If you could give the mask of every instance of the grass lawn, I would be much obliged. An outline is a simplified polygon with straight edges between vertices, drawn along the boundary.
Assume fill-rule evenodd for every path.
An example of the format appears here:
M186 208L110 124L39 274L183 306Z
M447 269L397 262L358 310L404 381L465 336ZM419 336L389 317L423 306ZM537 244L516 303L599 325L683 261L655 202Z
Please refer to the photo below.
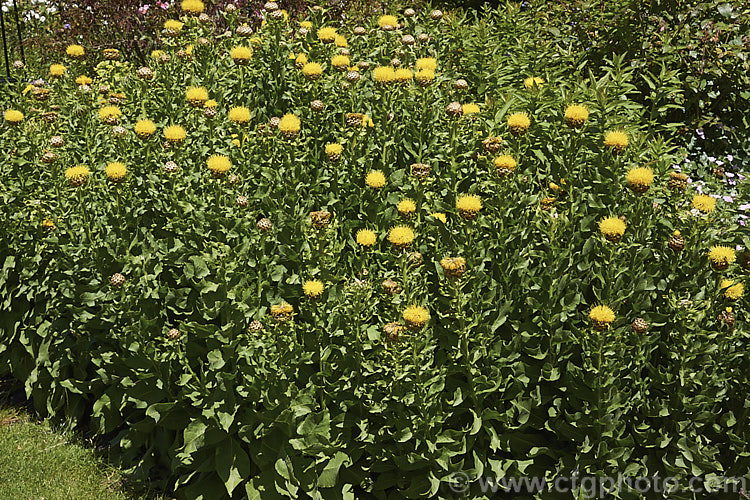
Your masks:
M63 500L67 499L84 500L103 500L133 498L123 491L120 471L97 458L93 451L82 446L74 436L54 429L46 422L33 422L26 413L13 408L1 407L0 415L0 498L19 500Z

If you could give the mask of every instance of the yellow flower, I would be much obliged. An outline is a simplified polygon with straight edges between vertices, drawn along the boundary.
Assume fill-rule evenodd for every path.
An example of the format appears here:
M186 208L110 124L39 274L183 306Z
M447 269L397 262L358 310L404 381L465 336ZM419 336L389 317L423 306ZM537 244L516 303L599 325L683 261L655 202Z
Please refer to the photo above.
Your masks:
M227 156L214 154L208 158L207 163L208 168L215 177L219 177L223 176L226 172L230 170L231 166L231 161Z
M445 276L448 278L458 278L462 277L466 269L466 260L462 257L446 257L440 260L440 264L444 271Z
M416 204L412 199L406 198L400 201L397 206L398 212L403 216L409 216L413 214L416 210Z
M456 202L456 208L461 216L463 218L469 220L475 219L482 208L481 198L476 195L462 195Z
M115 122L121 118L122 112L119 107L115 106L106 106L98 111L99 118L106 123Z
M415 80L422 85L427 85L432 82L435 78L435 71L430 69L420 69L416 72L414 76Z
M529 77L524 80L524 85L527 90L531 90L534 88L541 88L544 81L542 78L538 77Z
M47 231L53 231L56 227L56 226L53 220L49 218L45 218L42 222L41 227Z
M480 108L477 104L473 103L470 103L462 105L463 116L464 115L476 114L480 112Z
M637 167L639 168L634 168L628 171L626 175L626 180L630 188L637 193L642 193L648 190L652 183L654 178L653 172L651 169L643 167Z
M618 130L610 131L605 134L604 140L605 146L610 148L615 152L621 152L628 146L629 142L628 136L625 132Z
M373 77L377 83L389 83L395 80L395 71L393 67L389 66L379 66L374 68L373 73Z
M622 238L626 228L626 224L622 219L615 217L608 217L603 219L599 223L599 228L601 233L608 241L617 242Z
M306 296L313 299L319 298L322 294L324 290L324 284L319 280L308 280L303 283L303 291Z
M17 110L11 109L7 109L4 115L5 121L11 124L17 124L24 120L24 114Z
M218 106L218 102L217 101L213 99L208 99L204 104L204 108L215 108Z
M49 71L51 76L62 76L66 71L66 67L60 64L52 64Z
M340 48L346 48L348 45L347 38L342 35L336 35L334 42L335 45Z
M448 223L447 222L447 218L445 213L439 212L434 212L430 214L429 215L444 224Z
M332 27L324 27L317 30L317 35L319 40L324 43L330 43L334 42L337 35L336 29Z
M192 105L196 107L202 107L209 98L208 92L205 87L189 87L186 91L186 100Z
M343 145L336 143L328 143L325 147L325 153L330 157L337 157L341 155L343 151Z
M69 57L76 58L80 58L84 57L85 53L84 47L80 45L75 44L69 45L66 49L66 53Z
M359 229L356 234L356 240L358 244L365 247L369 247L375 244L377 240L377 236L375 232L371 230L367 229Z
M124 180L127 174L127 170L125 164L120 162L112 162L107 165L105 169L105 173L107 177L110 181L116 182L120 182Z
M186 136L186 130L182 126L178 125L172 125L164 128L164 136L169 142L174 143L178 143L184 140Z
M174 35L178 35L183 27L183 23L179 21L170 19L164 22L164 28L167 34Z
M193 14L199 14L203 12L205 7L204 8L204 3L200 0L183 0L181 4L181 9L186 12Z
M90 174L90 170L85 166L81 166L80 165L66 169L65 174L66 179L74 186L80 186L86 183Z
M513 171L516 168L517 164L516 160L510 155L502 155L495 158L494 163L495 169L499 171L503 170L506 174Z
M308 62L303 66L302 71L307 78L314 79L318 78L322 74L323 70L322 65L316 62Z
M713 212L715 209L716 203L716 199L708 195L698 194L693 197L692 202L692 206L696 209L705 214Z
M278 125L278 129L286 136L293 136L297 134L300 130L301 126L301 122L299 118L295 115L291 113L286 113L281 119Z
M300 68L303 68L308 62L308 58L306 54L301 53L295 57L295 65ZM322 73L322 69L321 67L321 71Z
M385 26L389 26L395 28L398 23L396 16L390 15L382 15L378 20L378 24L380 28L384 28Z
M519 112L516 112L509 115L507 122L508 127L514 135L518 135L522 134L526 132L530 125L530 118L528 114Z
M568 125L572 128L578 128L582 127L587 120L589 116L589 111L587 107L583 105L571 105L566 108L565 113L565 118Z
M437 67L437 60L434 58L421 58L416 61L416 67L417 71L422 70L427 70L436 71Z
M312 22L308 21L301 21L300 23L300 27L306 29L310 30L312 27Z
M233 107L229 110L228 115L229 120L235 123L242 124L246 124L250 121L251 115L250 109L246 107L241 106L239 107Z
M283 322L290 320L294 311L293 306L285 302L280 303L282 304L275 304L271 306L271 315L276 321Z
M713 267L718 270L724 270L736 261L736 254L735 250L727 246L712 246L709 251L708 257Z
M399 225L390 229L388 236L388 241L398 248L402 249L408 247L413 241L415 237L415 233L410 227Z
M723 279L720 284L720 288L724 290L724 297L730 300L736 300L743 296L744 292L744 286L742 282L737 282L727 279Z
M237 63L243 64L248 62L252 57L252 49L248 47L242 46L234 46L230 51L230 57Z
M386 178L382 171L378 170L370 171L366 176L365 181L368 186L375 189L379 189L384 186L386 182Z
M147 138L153 135L156 130L156 126L154 122L150 120L146 119L137 121L134 126L134 130L137 136L142 139Z
M75 79L77 85L90 85L93 81L93 79L85 75L81 75Z
M615 321L615 314L613 310L607 306L603 305L598 305L590 310L589 317L592 322L595 329L600 331L605 330Z
M350 65L350 57L343 55L334 55L331 59L331 65L335 68L340 70L344 69Z
M413 330L420 330L429 320L430 316L428 310L422 306L416 305L409 305L402 313L402 316L408 327Z
M410 82L413 78L413 74L410 69L404 68L400 68L395 71L394 77L397 82L402 83L406 83Z

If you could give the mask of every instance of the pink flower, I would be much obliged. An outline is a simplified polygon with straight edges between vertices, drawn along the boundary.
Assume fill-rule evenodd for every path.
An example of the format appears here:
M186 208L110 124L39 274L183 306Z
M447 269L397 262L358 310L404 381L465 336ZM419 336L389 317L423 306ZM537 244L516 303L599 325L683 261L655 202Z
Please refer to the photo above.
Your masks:
M150 6L149 4L145 4L139 8L138 11L141 14L147 14L145 13L149 10Z

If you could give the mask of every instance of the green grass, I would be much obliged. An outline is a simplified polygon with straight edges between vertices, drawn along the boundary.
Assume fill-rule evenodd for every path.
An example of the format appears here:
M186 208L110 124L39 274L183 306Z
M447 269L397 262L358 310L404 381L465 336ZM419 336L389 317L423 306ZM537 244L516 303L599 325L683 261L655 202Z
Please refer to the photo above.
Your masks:
M96 456L93 451L83 446L70 434L53 429L47 422L32 422L27 415L15 409L0 407L0 499L35 500L43 499L53 500L104 500L134 498L123 491L122 473Z

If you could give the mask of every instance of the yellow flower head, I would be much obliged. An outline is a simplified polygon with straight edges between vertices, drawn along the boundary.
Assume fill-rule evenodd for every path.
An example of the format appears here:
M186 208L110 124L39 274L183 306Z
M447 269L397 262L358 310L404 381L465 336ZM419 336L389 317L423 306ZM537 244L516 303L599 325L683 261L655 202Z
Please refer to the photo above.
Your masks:
M183 0L181 4L181 9L186 12L193 14L199 14L203 12L205 7L203 2L200 0Z
M93 79L85 75L81 75L75 79L77 85L90 85L93 81Z
M350 64L350 57L343 55L334 55L331 59L331 64L334 68L339 69L343 69L347 68Z
M303 68L308 62L308 58L306 54L302 53L301 53L296 56L295 61L295 65L299 68ZM322 69L321 67L321 71L322 73Z
M208 99L204 104L204 108L215 108L218 106L218 102L217 101L213 99Z
M349 45L348 44L346 37L342 35L337 35L335 38L334 43L337 47L341 48L345 48Z
M112 162L107 165L105 169L105 173L107 177L110 181L116 182L120 182L124 180L127 174L127 170L125 164L120 162Z
M732 280L727 279L723 279L720 284L720 288L724 291L724 297L730 300L736 300L743 296L744 292L744 286L742 282L736 282Z
M290 134L295 134L299 132L301 128L301 122L299 118L295 115L291 113L286 113L281 119L278 125L278 129L283 133L287 135Z
M319 298L322 294L324 290L324 285L322 281L318 280L308 280L303 283L303 291L306 296L313 299Z
M414 231L408 226L399 225L390 229L388 236L388 241L398 248L406 248L412 243L415 237Z
M164 29L169 33L174 34L179 34L183 27L183 23L179 21L170 19L170 20L165 21L164 25Z
M189 87L186 91L186 99L191 105L196 106L201 106L209 99L208 90L204 87Z
M312 22L308 21L301 21L300 23L300 27L305 29L310 30L312 27Z
M328 143L325 147L325 153L329 156L339 156L341 155L343 151L343 147L341 144L335 143Z
M542 78L538 77L529 77L524 80L524 85L527 90L531 90L535 88L541 88L544 81Z
M146 119L137 121L134 126L134 130L137 136L142 139L147 138L153 135L156 130L156 126L154 122L150 120Z
M249 61L252 57L252 49L248 47L242 46L234 46L230 51L229 55L235 62L240 63L245 63Z
M232 107L228 112L228 119L235 123L242 124L246 124L250 121L251 115L250 109L246 107L241 106L239 107Z
M480 106L474 103L463 104L462 107L463 115L465 116L467 115L476 114L480 112Z
M17 124L24 120L24 114L17 110L11 109L7 109L4 115L5 121L11 124Z
M698 194L693 197L692 202L692 206L696 209L705 214L710 213L714 211L716 206L716 199L708 195Z
M629 142L628 135L624 132L619 130L610 131L605 134L604 139L605 146L611 149L615 152L621 152L628 146Z
M374 68L373 73L373 77L376 82L384 84L385 83L389 83L395 80L395 71L393 67L389 66L379 66Z
M66 169L65 174L66 179L74 186L80 186L86 183L90 174L88 167L79 165Z
M378 26L383 29L385 26L389 26L393 28L397 27L398 21L396 16L390 15L382 15L378 20Z
M115 121L119 120L122 116L122 112L118 106L105 106L98 111L99 118L103 121L107 122L110 121Z
M358 244L365 247L369 247L375 244L377 240L377 236L375 232L371 230L367 229L359 229L356 234L356 240Z
M607 306L603 305L598 305L590 310L589 317L593 324L595 329L600 331L605 330L615 321L615 314L613 310Z
M635 192L642 193L649 189L654 179L653 171L651 169L643 167L637 167L639 168L634 168L628 171L626 175L626 180L630 188Z
M330 43L334 42L337 35L336 29L332 27L324 27L317 30L317 35L319 40L324 43Z
M414 76L415 80L422 85L427 85L435 79L436 75L434 70L425 68L417 70Z
M476 195L463 195L456 200L456 208L463 219L471 220L475 219L482 208L481 198Z
M437 67L437 60L434 58L421 58L416 60L416 67L417 71L422 70L427 70L436 71Z
M84 57L85 53L84 47L80 45L75 44L69 45L66 49L66 53L69 57L74 58L80 58Z
M209 170L214 176L219 177L223 175L230 170L231 166L231 161L227 156L214 154L208 158L207 162L207 166Z
M58 76L62 76L66 71L66 67L60 64L52 64L50 67L50 75L53 76L57 77Z
M599 228L601 233L608 241L617 242L622 238L626 228L626 223L621 219L617 217L606 217L599 222Z
M517 167L517 162L512 156L508 155L502 155L497 157L494 161L494 165L496 169L502 169L506 171L512 171Z
M408 327L413 330L419 330L426 325L430 317L428 310L422 306L416 305L411 305L402 312L402 316Z
M730 265L736 261L736 254L735 250L727 246L712 246L709 251L708 257L712 265L716 268L721 270L725 269Z
M508 127L514 135L522 134L526 132L530 125L530 116L526 113L516 112L509 115L507 122Z
M309 78L317 78L322 74L323 70L322 65L316 62L309 62L303 65L302 71L305 76Z
M445 213L439 212L434 212L429 214L430 216L439 221L443 224L447 224L447 217Z
M169 142L174 143L178 143L182 141L186 138L186 130L182 126L178 125L172 125L165 128L163 132L165 137Z
M281 304L275 304L271 306L271 315L276 321L283 322L290 320L292 316L294 309L291 305L286 302L282 302Z
M400 68L395 71L394 77L397 82L402 83L410 83L413 78L413 74L410 69L404 68Z
M56 226L53 220L49 218L45 218L42 222L41 227L42 225L42 228L48 231L50 231L55 230Z
M589 111L587 107L583 105L571 105L566 108L565 113L565 118L568 125L572 128L579 128L583 126L588 119L589 115Z
M374 189L379 189L383 187L386 182L386 178L383 172L379 170L369 171L365 179L366 185Z
M412 199L406 198L400 201L397 206L398 212L403 216L408 216L412 214L416 211L416 204Z

